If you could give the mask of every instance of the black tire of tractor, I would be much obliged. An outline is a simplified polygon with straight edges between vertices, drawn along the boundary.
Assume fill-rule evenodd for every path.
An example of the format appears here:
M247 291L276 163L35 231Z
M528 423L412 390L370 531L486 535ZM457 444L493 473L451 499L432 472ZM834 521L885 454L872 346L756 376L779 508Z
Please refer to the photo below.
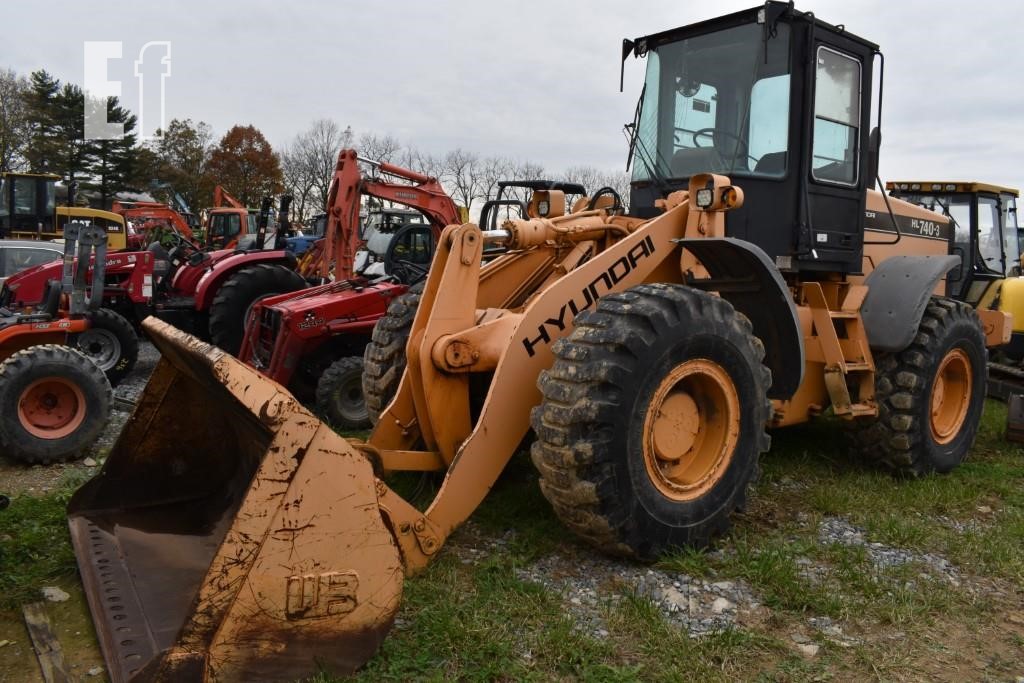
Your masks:
M229 278L218 290L211 304L209 316L209 337L213 344L233 355L237 355L241 348L247 317L252 306L257 300L306 288L308 284L298 273L282 265L268 264L260 264L244 268Z
M880 464L903 476L916 477L934 472L948 473L963 461L975 439L985 398L987 353L983 329L976 313L968 304L943 297L932 297L926 308L914 340L906 349L893 353L876 354L876 399L879 409L878 417L858 420L851 424L849 432L854 450L863 458ZM944 358L955 349L963 350L970 362L971 393L960 431L944 445L935 439L931 427L931 399L937 373Z
M316 386L316 408L318 413L327 420L329 424L338 429L348 431L368 429L371 425L367 411L362 386L364 359L355 355L335 360L322 374Z
M31 464L44 464L67 461L74 458L96 441L109 421L113 399L112 389L105 375L94 362L83 354L69 347L56 345L38 345L17 352L0 365L0 446L6 456ZM24 392L35 382L49 377L55 377L74 384L81 393L85 415L76 429L63 437L49 439L34 435L24 427L20 418L20 405Z
M101 308L89 314L90 329L73 337L71 345L93 360L106 375L112 387L116 387L131 371L137 362L139 350L139 339L134 327L126 318L111 309Z
M745 506L748 487L757 477L759 455L769 449L770 440L764 429L770 414L770 372L763 364L764 346L752 333L750 322L723 299L679 285L651 283L602 298L595 309L578 315L573 333L553 346L555 360L550 370L542 372L538 384L544 397L530 418L537 438L532 447L532 460L540 472L540 488L560 518L573 531L604 552L651 561L672 548L705 546L728 528L730 513ZM685 501L663 494L648 472L644 449L645 416L660 384L686 362L708 360L717 365L727 376L737 398L735 444L724 470L712 476L710 488Z
M396 394L406 366L406 345L425 284L421 282L414 285L406 292L391 302L385 315L376 323L369 343L364 350L364 365L362 382L363 394L370 422L375 425L380 415Z

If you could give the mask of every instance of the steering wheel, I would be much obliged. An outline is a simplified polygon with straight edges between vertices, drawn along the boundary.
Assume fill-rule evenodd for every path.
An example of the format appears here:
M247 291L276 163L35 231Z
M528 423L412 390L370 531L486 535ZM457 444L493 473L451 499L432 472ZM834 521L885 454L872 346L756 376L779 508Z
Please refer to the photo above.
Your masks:
M593 195L587 205L587 210L593 210L599 198L605 195L611 195L613 198L613 204L608 211L615 212L624 210L624 203L618 192L613 188L609 186L604 186L597 190Z
M417 263L412 261L401 259L394 259L386 269L388 273L396 278L401 282L410 286L426 278L429 271L429 265Z
M730 131L723 129L712 127L707 127L695 131L692 135L692 140L695 147L701 149L714 149L722 162L724 168L726 160L718 146L713 144L711 147L704 147L699 144L698 139L705 136L715 138L718 134L731 139L737 143L736 150L742 150L743 155L756 164L761 160L754 157L749 154L746 141Z

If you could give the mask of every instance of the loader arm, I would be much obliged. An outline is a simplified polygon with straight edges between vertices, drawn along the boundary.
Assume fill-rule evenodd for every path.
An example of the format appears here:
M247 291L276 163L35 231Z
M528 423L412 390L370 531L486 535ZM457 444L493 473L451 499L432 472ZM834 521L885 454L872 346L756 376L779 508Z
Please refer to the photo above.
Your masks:
M587 260L570 261L580 253L570 247L553 271L569 270L552 281L546 279L521 310L507 310L478 326L477 294L482 274L479 260L486 236L474 225L449 226L443 233L412 329L407 351L408 368L395 399L385 410L366 447L379 456L385 469L419 468L419 463L432 462L448 468L444 483L426 513L420 513L388 490L381 503L402 548L407 574L424 566L452 531L470 516L486 495L528 430L530 410L541 402L535 378L552 363L552 344L572 331L572 320L604 295L647 282L680 282L679 250L672 240L683 237L690 208L685 191L669 196L667 212L629 232L630 220L604 215L572 215L545 227L553 233L562 233L568 247L600 241L600 234L626 232L626 236ZM495 371L481 413L474 421L470 411L469 372ZM555 235L531 231L533 221L517 221L518 231L511 239L512 248L533 244L519 253L519 258L527 257ZM460 291L460 297L438 297L441 291ZM417 453L412 446L421 439L428 448Z

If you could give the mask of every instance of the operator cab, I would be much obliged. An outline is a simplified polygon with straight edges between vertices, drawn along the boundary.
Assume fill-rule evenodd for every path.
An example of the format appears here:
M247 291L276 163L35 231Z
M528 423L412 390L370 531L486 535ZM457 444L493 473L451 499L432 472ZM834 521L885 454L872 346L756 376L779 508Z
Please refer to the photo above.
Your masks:
M402 274L389 271L388 254L394 254L397 260L420 264L428 268L433 254L433 233L429 222L423 214L412 209L373 209L360 225L360 238L365 241L364 247L356 252L353 269L357 274L370 278L392 275L402 278Z
M56 184L60 177L52 174L41 174L4 172L0 176L0 239L43 240L63 240L65 226L70 222L79 222L103 228L108 238L108 250L126 249L127 244L127 227L124 218L112 212L84 207L74 206L74 190L69 187L68 206L58 206Z
M631 214L643 217L657 216L655 201L677 190L686 190L691 175L710 172L725 175L744 190L745 205L726 214L726 235L756 244L785 271L817 270L856 273L862 269L866 193L876 178L877 137L869 136L873 59L880 54L876 45L792 8L789 3L769 2L762 6L689 26L623 42L623 59L631 55L647 59L645 84L631 129Z
M949 295L976 305L992 282L1021 274L1021 248L1017 215L1018 190L986 183L972 182L899 181L886 183L890 195L949 217L955 226L951 242L951 253L960 256L962 262L970 267L954 269L947 278Z

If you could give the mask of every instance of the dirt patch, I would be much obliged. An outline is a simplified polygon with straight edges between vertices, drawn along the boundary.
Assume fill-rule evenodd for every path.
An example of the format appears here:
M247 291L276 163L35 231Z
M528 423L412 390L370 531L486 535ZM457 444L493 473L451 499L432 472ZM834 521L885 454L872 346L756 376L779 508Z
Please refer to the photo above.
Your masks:
M98 645L85 598L77 581L72 580L55 584L71 595L66 602L44 602L46 611L63 652L64 659L76 680L97 683L108 680L105 674L105 666ZM8 642L0 648L0 683L42 683L43 678L20 611L0 611L0 643ZM101 669L100 673L88 674L97 669Z

